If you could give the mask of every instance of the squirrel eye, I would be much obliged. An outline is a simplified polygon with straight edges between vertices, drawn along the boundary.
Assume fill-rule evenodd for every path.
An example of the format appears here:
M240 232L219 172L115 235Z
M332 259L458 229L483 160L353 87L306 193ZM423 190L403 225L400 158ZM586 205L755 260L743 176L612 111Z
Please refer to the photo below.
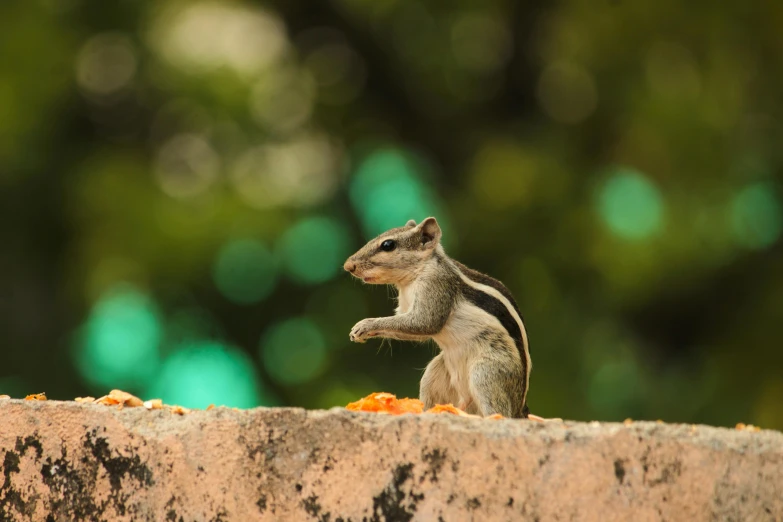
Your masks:
M389 251L393 251L396 247L396 242L393 240L386 240L381 243L380 248L381 250L389 252Z

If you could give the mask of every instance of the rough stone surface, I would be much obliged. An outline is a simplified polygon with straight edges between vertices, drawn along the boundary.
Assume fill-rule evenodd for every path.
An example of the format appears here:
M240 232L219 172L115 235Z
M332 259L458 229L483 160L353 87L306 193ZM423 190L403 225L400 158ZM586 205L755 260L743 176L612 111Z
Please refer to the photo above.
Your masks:
M340 410L260 409L241 411L221 408L179 416L168 412L72 403L0 400L0 520L71 521L75 520L146 521L311 520L315 521L500 520L700 521L704 520L783 521L783 434L774 431L748 432L691 425L567 423L540 424L528 421L463 419L448 415L385 416Z

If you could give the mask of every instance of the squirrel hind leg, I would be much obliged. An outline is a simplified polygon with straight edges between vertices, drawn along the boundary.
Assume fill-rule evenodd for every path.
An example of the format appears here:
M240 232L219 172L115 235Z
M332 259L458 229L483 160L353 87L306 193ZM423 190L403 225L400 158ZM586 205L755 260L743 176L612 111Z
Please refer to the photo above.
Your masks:
M419 399L423 402L426 409L431 408L437 404L445 404L454 403L457 399L457 394L451 384L451 379L441 353L434 357L427 366L420 382L420 390Z
M515 373L509 371L505 361L486 359L477 362L472 366L469 377L470 391L481 415L487 417L495 414L499 414L507 418L527 418L528 411L522 401L524 394L524 384Z

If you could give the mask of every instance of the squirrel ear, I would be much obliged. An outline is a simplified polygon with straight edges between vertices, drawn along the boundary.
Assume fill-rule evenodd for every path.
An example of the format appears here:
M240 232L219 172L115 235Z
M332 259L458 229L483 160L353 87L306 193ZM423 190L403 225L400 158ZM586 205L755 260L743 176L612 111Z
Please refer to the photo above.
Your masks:
M426 247L431 248L438 244L441 236L441 230L435 218L430 216L419 224L422 234L422 242Z
M416 224L415 220L411 219L406 223L406 227L415 227L416 225Z

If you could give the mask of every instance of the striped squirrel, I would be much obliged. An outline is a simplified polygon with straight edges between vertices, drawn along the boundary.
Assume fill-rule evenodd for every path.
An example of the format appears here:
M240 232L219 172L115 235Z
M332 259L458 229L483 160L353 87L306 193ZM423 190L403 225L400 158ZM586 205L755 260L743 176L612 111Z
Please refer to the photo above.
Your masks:
M434 340L442 351L427 365L420 383L420 397L427 409L437 404L451 403L470 413L486 416L497 414L511 418L527 418L529 414L526 401L531 365L527 336L522 316L512 295L501 282L465 266L447 256L440 242L441 230L435 218L430 217L418 224L412 219L405 226L387 231L369 242L345 262L344 269L368 284L394 284L398 291L398 305L395 316L363 319L356 324L350 332L350 340L361 343L373 337L415 341Z

